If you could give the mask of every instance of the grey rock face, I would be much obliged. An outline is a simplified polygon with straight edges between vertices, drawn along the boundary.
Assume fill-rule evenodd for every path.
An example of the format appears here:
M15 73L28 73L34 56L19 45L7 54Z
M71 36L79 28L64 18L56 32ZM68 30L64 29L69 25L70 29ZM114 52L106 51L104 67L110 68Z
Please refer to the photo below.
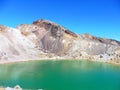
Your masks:
M46 29L46 33L42 38L41 37L39 41L40 45L43 45L41 47L45 52L58 53L62 51L64 47L63 43L62 42L64 33L64 29L62 27L51 22L46 21L42 20L43 21L39 21L32 23L40 27L44 27Z
M42 49L43 49L47 52L48 51L49 52L56 53L62 51L62 50L64 46L62 42L62 38L60 37L54 38L50 33L49 31L40 41L41 44L42 42Z

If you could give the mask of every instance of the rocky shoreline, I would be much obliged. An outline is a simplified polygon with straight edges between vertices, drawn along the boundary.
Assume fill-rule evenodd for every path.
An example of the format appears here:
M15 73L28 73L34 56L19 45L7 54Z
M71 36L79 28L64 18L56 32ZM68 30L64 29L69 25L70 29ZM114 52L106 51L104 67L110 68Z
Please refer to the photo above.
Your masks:
M45 58L47 59L43 59L39 60L41 59L37 60L22 60L8 61L4 61L0 62L0 65L8 64L12 64L17 63L25 62L38 61L49 61L47 60L54 61L60 61L58 60L62 61L60 60L65 60L72 61L70 60L83 61L84 60L85 61L98 62L102 63L106 63L120 66L120 63L116 63L111 61L105 61L107 62L103 61L105 62L99 60L95 60L81 59L55 59Z

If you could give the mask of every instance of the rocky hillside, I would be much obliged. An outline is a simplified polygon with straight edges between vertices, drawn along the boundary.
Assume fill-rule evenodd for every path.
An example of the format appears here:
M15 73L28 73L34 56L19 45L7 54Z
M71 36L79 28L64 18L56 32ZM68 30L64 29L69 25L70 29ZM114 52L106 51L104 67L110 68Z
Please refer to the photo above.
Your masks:
M96 37L89 34L85 34L81 35L75 33L71 31L66 28L55 23L47 20L42 20L44 19L33 22L32 24L22 24L18 26L16 27L18 28L12 28L1 25L0 26L0 62L18 61L25 60L31 60L50 59L87 59L92 60L105 62L120 63L120 42L115 40L102 38Z

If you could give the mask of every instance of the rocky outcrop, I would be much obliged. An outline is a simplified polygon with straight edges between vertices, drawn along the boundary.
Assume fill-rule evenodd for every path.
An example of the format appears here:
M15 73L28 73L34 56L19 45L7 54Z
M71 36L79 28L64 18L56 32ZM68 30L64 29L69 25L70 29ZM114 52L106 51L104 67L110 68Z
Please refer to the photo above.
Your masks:
M14 88L8 87L5 88L5 90L22 90L22 88L18 85L17 84Z
M26 60L51 59L87 59L97 61L105 62L120 63L120 42L112 39L101 38L93 36L89 34L85 34L81 35L75 33L62 26L50 21L41 19L43 20L39 20L32 23L34 24L22 24L18 26L17 27L16 29L0 25L0 61L20 60Z
M37 43L35 44L43 51L47 53L52 53L59 54L59 55L67 50L66 47L67 49L65 42L64 44L65 39L70 39L68 38L70 37L66 38L68 37L65 38L65 36L68 36L68 35L74 38L77 38L78 36L78 35L63 27L53 22L45 20L41 19L43 20L39 20L34 22L33 23L32 25L24 24L17 27L22 33L24 35L28 37L33 41ZM32 38L32 39L30 38L31 36ZM70 41L66 40L68 41L66 43Z
M18 85L17 84L14 88L8 87L5 88L1 87L0 86L0 90L22 90L22 88Z
M63 50L64 46L62 42L63 39L64 29L58 25L57 25L53 23L44 21L45 20L41 20L37 22L32 23L40 27L44 27L46 31L46 34L41 38L39 38L39 43L41 43L41 48L46 52L58 53L59 52Z
M41 27L45 29L46 33L42 38L39 38L39 44L40 42L42 46L41 46L44 51L49 52L55 53L59 53L63 51L65 49L64 46L63 40L64 38L64 34L66 33L74 37L78 37L77 36L76 34L61 26L53 22L45 20L41 19L43 20L39 20L35 22L33 22L33 24L41 28ZM36 35L38 35L37 33Z

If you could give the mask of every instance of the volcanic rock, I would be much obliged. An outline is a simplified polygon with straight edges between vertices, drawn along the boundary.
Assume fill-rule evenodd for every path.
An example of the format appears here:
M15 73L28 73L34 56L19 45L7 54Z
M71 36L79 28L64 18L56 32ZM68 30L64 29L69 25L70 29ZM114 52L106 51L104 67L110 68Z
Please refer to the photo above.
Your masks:
M104 62L120 63L120 42L116 40L103 38L97 37L94 36L86 33L82 35L77 34L62 26L53 22L47 20L41 19L43 20L38 20L34 22L31 24L22 24L18 26L17 27L16 29L1 25L0 26L0 62L18 61L21 60L32 60L51 59L85 59Z

